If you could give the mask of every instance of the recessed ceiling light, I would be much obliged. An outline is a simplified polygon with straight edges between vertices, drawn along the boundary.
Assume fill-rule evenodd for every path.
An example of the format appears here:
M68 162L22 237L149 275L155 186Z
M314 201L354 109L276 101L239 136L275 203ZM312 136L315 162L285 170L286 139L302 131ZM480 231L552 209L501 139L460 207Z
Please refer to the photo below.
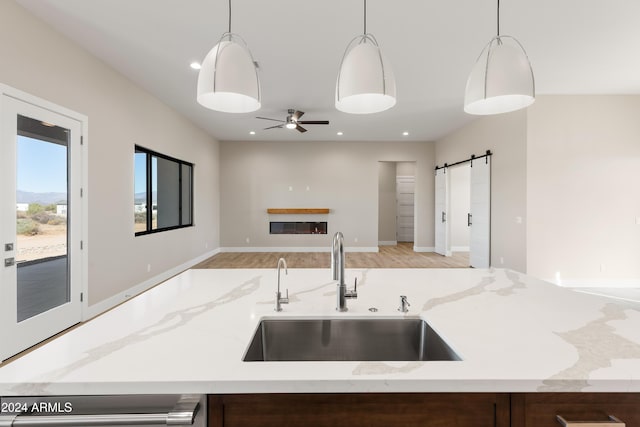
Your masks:
M197 62L192 62L190 65L191 68L197 70L201 69L201 64Z
M343 132L339 131L341 132L337 132L338 137L339 136L342 136L343 134Z
M401 134L404 136L408 136L409 134L409 132L405 131Z
M249 133L250 135L254 135L257 133L254 131L250 131Z

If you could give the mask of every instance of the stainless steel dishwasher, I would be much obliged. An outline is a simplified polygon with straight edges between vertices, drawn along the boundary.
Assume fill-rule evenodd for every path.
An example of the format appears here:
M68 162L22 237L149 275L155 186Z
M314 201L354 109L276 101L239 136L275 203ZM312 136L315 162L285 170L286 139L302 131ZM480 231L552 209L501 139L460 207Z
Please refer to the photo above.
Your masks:
M0 397L0 427L69 427L118 426L122 427L149 426L185 426L206 427L206 395L108 395L104 396L55 396L33 397Z

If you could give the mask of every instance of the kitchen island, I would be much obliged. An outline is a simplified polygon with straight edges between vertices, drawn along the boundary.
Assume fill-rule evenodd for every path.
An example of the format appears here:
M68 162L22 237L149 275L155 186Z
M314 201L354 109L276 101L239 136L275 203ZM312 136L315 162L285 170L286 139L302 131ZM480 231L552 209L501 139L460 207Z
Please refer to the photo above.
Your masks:
M200 393L211 394L259 393L397 393L476 392L509 393L538 392L640 392L640 312L602 297L576 293L507 269L347 269L346 276L350 287L358 279L358 299L348 301L349 312L336 313L336 288L328 269L292 269L281 277L282 290L288 287L290 303L280 312L274 311L277 270L230 269L226 270L188 270L12 362L0 367L0 396L37 395ZM242 362L243 356L261 318L382 318L421 317L460 355L461 361L365 362ZM406 314L398 312L399 295L406 295L411 307Z

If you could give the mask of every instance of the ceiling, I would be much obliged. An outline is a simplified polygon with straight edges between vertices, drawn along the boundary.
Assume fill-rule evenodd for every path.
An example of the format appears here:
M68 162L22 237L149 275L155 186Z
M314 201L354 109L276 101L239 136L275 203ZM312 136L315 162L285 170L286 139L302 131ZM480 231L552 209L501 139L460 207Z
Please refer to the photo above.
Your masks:
M473 119L462 111L467 76L480 52L496 31L496 0L369 0L367 4L367 30L376 36L395 73L398 93L396 106L384 112L368 115L352 115L337 111L334 106L335 81L341 58L349 41L363 31L363 2L359 0L232 0L232 31L243 36L259 65L262 88L262 108L255 113L241 114L220 113L203 108L195 100L197 73L188 65L194 61L201 61L228 27L228 1L219 0L15 0L20 4L220 140L330 140L385 141L408 140L421 141L438 139ZM640 0L502 0L501 5L501 34L514 36L523 44L531 60L538 94L640 94ZM260 115L284 120L288 107L307 112L303 120L330 120L330 126L309 126L305 134L285 129L261 130L274 123L254 118Z

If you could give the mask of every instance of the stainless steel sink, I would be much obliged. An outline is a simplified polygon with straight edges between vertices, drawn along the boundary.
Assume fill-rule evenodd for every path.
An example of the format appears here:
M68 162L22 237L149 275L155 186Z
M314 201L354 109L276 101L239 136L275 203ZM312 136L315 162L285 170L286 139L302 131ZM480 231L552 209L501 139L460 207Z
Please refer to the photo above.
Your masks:
M242 361L434 361L457 361L462 360L437 333L422 319L272 319L261 321Z

